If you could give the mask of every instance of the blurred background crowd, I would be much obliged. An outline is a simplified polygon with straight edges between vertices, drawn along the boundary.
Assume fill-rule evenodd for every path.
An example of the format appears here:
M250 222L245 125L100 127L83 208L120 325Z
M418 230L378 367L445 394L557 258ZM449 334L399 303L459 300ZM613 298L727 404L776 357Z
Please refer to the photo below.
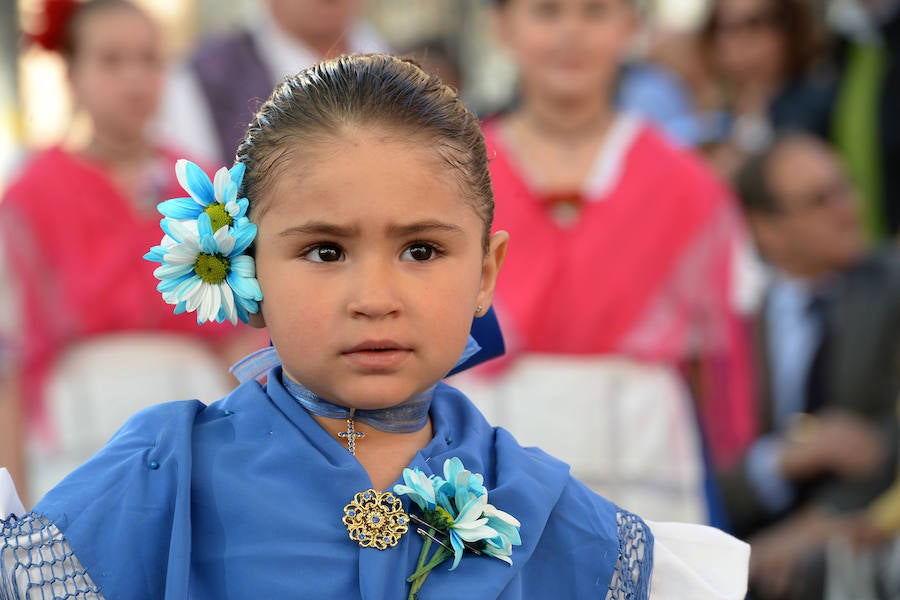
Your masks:
M32 502L91 453L136 409L183 396L212 401L234 386L226 365L269 341L263 334L228 327L197 328L193 315L174 315L154 290L153 266L139 259L159 239L157 202L182 195L172 166L176 157L189 157L209 172L231 165L243 128L277 81L322 58L359 51L389 51L413 57L452 86L483 121L497 206L495 228L510 231L512 243L494 303L507 340L507 356L455 379L494 423L570 462L577 477L622 506L651 519L707 522L750 541L753 598L900 598L900 0L145 0L0 0L0 457Z

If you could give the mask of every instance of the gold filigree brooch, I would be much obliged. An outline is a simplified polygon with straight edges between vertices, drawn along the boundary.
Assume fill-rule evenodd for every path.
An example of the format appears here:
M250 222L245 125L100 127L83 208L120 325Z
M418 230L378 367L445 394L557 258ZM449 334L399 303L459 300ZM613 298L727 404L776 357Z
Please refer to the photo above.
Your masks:
M363 547L370 547L382 550L395 546L408 529L409 518L403 510L402 501L394 496L391 492L368 489L355 495L353 501L345 506L343 521L349 531L349 537Z

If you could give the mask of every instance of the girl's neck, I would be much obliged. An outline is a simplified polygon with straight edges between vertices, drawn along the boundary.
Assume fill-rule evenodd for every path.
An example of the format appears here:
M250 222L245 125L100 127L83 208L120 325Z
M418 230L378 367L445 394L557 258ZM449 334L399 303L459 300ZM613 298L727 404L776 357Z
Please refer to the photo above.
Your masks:
M357 421L354 425L355 430L364 434L355 443L355 456L368 474L375 489L386 490L401 476L403 469L409 465L417 453L428 445L434 435L430 418L425 427L412 433L391 433L378 430ZM344 439L338 435L347 431L347 423L345 419L335 419L312 415L315 420L336 440L345 445Z

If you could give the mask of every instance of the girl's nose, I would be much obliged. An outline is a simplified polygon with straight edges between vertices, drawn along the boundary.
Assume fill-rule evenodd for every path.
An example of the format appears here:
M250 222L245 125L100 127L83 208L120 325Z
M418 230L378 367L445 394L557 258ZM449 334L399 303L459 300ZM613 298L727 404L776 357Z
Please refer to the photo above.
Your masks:
M379 319L395 315L399 313L401 306L396 272L388 265L372 262L361 263L359 268L351 275L350 295L347 307L352 316L356 318L364 318Z

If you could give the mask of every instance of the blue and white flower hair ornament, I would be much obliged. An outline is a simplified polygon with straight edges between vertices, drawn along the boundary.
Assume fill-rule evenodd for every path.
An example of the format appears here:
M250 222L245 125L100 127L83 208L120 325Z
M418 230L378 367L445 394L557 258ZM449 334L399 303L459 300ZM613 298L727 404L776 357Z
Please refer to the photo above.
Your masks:
M256 237L258 227L245 216L249 205L247 198L237 198L245 168L241 162L229 169L220 168L212 181L195 163L182 159L176 162L176 175L180 185L190 196L161 202L157 210L166 217L159 223L165 234L159 245L154 247L143 257L147 260L161 264L153 273L160 282L157 287L166 302L175 306L174 314L196 311L198 324L214 321L247 322L250 314L258 313L262 293L256 277L254 258L244 253Z

